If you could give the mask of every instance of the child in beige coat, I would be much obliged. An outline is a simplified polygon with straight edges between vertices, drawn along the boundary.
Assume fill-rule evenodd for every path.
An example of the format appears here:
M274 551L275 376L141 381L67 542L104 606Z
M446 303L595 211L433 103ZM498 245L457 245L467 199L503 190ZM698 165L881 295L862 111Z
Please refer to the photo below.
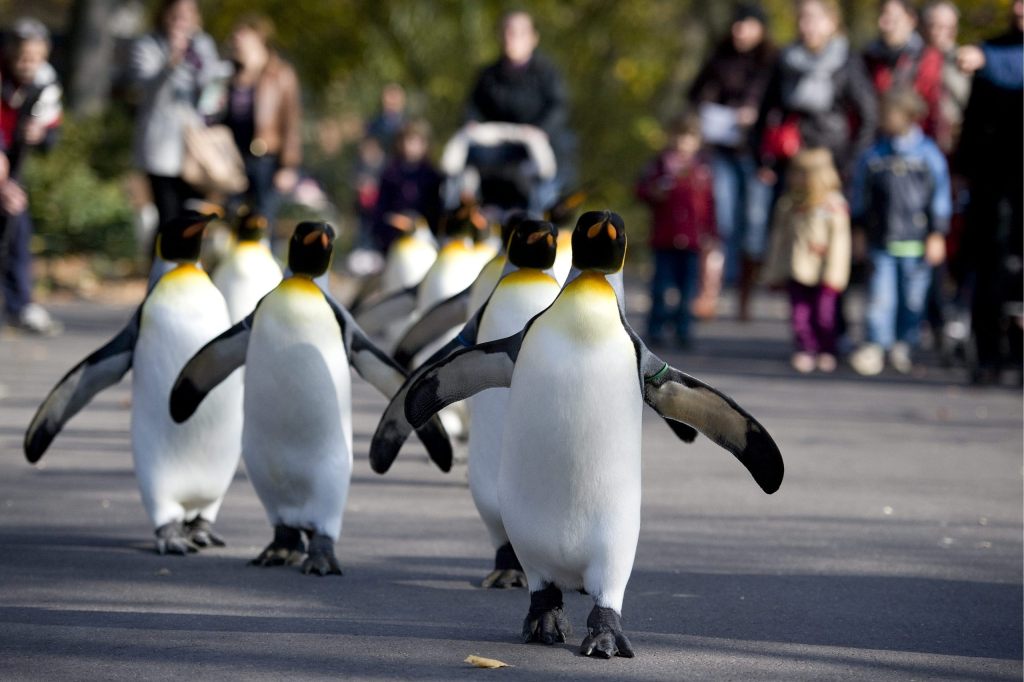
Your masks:
M841 184L829 151L821 148L802 151L792 161L787 177L787 190L779 200L775 210L770 249L763 278L766 284L787 288L791 303L791 320L796 350L792 358L792 366L801 373L809 373L816 368L824 372L834 371L836 366L836 318L838 297L848 284L851 259L851 237L848 205L840 191Z

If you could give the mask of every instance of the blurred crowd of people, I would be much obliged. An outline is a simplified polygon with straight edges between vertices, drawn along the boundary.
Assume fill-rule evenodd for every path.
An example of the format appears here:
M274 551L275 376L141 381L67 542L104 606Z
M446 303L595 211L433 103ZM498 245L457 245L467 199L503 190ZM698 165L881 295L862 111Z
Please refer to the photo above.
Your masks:
M648 335L660 340L671 322L676 341L685 348L691 341L691 316L713 316L720 282L736 283L739 318L751 317L751 292L758 282L789 293L794 350L791 364L800 373L834 371L843 354L858 373L875 376L888 364L899 373L910 373L924 324L931 326L933 345L948 357L959 351L979 383L996 381L1003 366L1020 368L1022 310L1021 209L1024 108L1024 3L1014 1L1007 31L979 46L957 46L958 8L948 0L937 0L920 9L908 0L883 0L878 7L878 37L858 52L844 35L841 8L836 0L798 0L796 41L777 50L771 43L765 13L758 5L739 5L729 30L691 84L686 111L667 129L667 145L642 174L635 192L652 210L651 245L654 255ZM868 286L863 339L855 346L843 301L852 273L863 272ZM675 287L679 303L670 312L665 293Z
M909 373L922 328L948 353L958 348L973 366L975 381L993 381L1008 360L1020 366L1023 2L1014 2L1008 30L976 47L957 45L959 12L951 0L937 0L920 9L909 0L884 0L878 6L878 37L858 51L845 34L837 0L797 0L797 40L780 48L773 45L765 11L757 4L737 5L729 31L716 46L690 86L683 113L666 128L666 146L644 170L636 186L637 198L651 207L654 270L647 332L654 342L692 342L692 318L715 316L722 285L735 287L739 319L750 320L755 288L762 285L788 292L794 341L793 367L800 372L833 371L845 354L858 373L882 372L887 361L896 371ZM246 15L236 20L222 53L204 30L197 0L162 0L153 31L135 40L128 60L128 80L137 100L133 161L146 178L160 223L182 211L189 202L217 190L231 209L240 207L273 223L283 196L295 189L302 165L301 88L294 68L275 50L273 22L260 15ZM500 22L501 57L481 70L469 90L458 140L470 142L462 157L447 150L439 167L432 162L430 125L409 114L404 87L388 83L359 145L353 182L359 228L356 246L367 252L384 254L397 234L393 216L417 214L435 231L445 206L472 186L536 211L576 184L576 140L569 124L568 93L558 68L537 50L540 34L528 12L510 11ZM61 90L49 61L50 38L45 26L31 18L14 23L5 45L0 69L0 273L8 323L36 333L53 333L60 325L31 300L30 234L32 233L20 168L28 150L54 144L61 120ZM851 279L865 279L868 286L863 339L856 345L847 320L844 293ZM509 180L460 176L455 184L446 157L482 170L509 167L530 179L524 190L516 177L497 190L485 183ZM549 172L533 152L537 142L557 161ZM503 123L497 144L480 132L488 123ZM679 304L670 307L669 289L677 289Z

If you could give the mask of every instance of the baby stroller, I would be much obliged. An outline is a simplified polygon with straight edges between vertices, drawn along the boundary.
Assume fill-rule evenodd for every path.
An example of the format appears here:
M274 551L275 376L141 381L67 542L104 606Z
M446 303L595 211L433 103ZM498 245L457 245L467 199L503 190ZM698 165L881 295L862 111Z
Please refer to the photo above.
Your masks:
M445 207L452 208L468 197L475 198L486 211L502 214L513 208L539 212L552 204L559 191L556 181L557 164L554 153L546 135L538 128L527 125L497 122L467 124L456 133L445 146L441 159L441 170L447 177L443 190Z

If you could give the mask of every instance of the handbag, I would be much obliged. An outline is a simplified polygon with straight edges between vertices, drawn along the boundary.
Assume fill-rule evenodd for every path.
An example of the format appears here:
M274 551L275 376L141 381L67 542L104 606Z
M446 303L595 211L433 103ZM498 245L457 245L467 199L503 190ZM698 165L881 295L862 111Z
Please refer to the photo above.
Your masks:
M761 150L761 157L770 158L778 161L791 159L799 152L802 145L798 117L793 114L784 118L780 123L766 126L762 135Z
M235 143L231 130L226 125L214 125L208 126L199 121L194 121L184 126L184 151L181 174L182 179L190 185L206 194L224 194L231 195L243 192L248 188L248 182L242 157Z

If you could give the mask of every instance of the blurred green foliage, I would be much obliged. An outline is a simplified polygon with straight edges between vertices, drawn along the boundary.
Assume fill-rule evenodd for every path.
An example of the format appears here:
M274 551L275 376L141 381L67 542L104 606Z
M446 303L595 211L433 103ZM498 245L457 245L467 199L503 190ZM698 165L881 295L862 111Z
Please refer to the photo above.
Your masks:
M130 166L131 123L127 115L118 108L112 108L102 116L65 121L57 145L47 153L33 153L27 161L23 177L30 193L30 207L35 229L35 250L44 254L57 254L86 252L103 253L112 257L131 257L135 250L132 231L132 212L124 187L125 172Z

